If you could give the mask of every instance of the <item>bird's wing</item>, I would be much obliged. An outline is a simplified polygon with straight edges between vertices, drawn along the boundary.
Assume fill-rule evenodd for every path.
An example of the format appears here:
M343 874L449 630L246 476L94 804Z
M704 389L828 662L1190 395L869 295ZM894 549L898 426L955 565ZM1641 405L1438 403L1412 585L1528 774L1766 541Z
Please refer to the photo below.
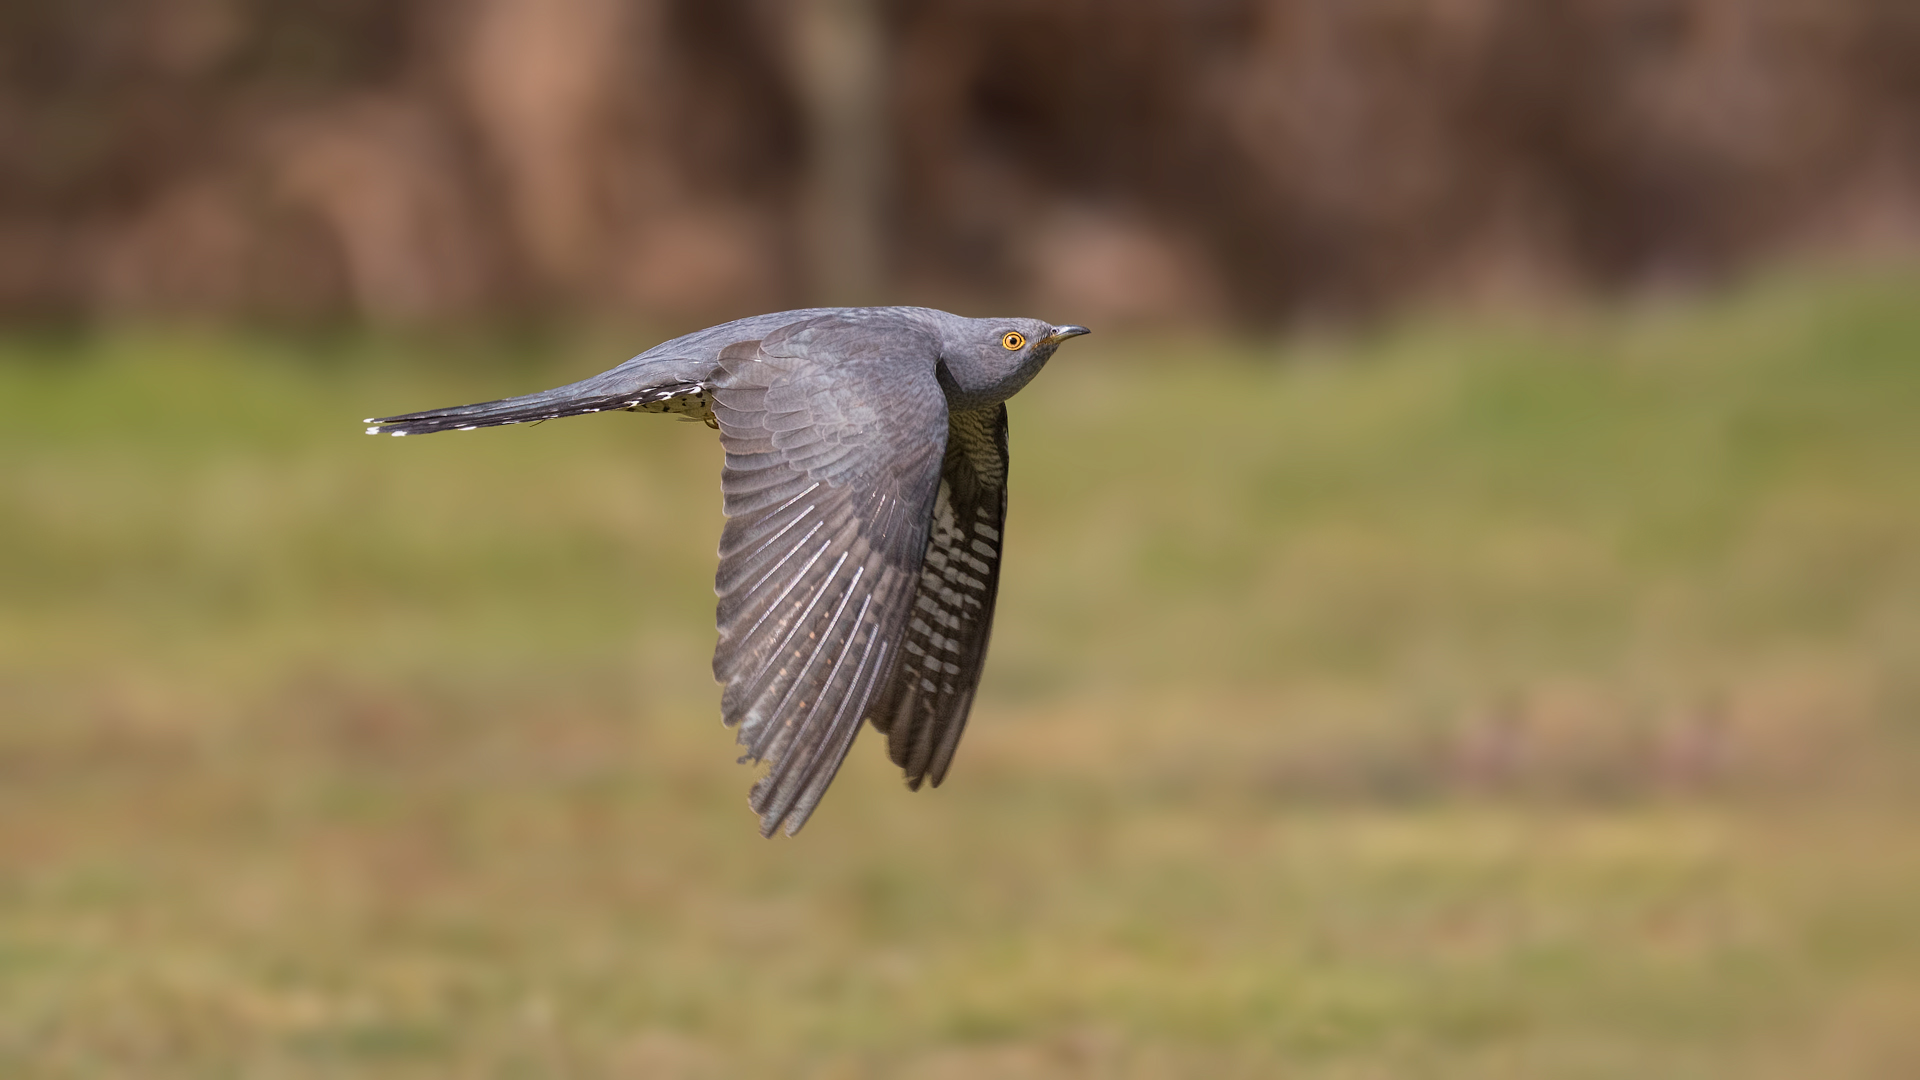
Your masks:
M783 328L761 341L739 343L722 352L713 397L725 452L723 490L726 515L717 577L719 641L714 658L714 676L724 684L722 713L747 751L743 759L772 761L749 798L766 836L783 825L790 836L804 824L846 755L874 694L892 670L919 576L948 433L946 401L935 375L935 345L916 330L880 328L844 317L826 317Z
M965 725L985 660L997 592L1007 495L1007 412L1004 403L990 409L953 413L932 518L931 530L898 665L869 712L877 729L887 734L890 757L903 769L909 787L916 790L925 779L937 787L944 778Z

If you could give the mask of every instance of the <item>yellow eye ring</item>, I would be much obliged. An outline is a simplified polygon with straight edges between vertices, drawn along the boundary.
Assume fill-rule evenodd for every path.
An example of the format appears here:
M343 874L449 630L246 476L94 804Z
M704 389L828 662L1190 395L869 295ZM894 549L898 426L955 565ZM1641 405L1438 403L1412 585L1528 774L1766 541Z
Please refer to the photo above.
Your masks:
M1016 351L1023 347L1026 342L1025 336L1016 331L1009 331L1003 337L1001 342L1004 348L1010 351Z

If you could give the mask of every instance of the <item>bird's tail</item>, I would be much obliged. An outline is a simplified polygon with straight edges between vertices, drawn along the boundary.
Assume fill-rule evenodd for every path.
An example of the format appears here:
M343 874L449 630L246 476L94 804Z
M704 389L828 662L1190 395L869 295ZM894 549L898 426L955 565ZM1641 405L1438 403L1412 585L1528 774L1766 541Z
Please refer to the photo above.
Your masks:
M586 382L514 398L365 420L367 433L399 436L534 422L607 411L642 409L700 416L707 408L707 389L701 383L677 382L614 393L592 385L594 379Z

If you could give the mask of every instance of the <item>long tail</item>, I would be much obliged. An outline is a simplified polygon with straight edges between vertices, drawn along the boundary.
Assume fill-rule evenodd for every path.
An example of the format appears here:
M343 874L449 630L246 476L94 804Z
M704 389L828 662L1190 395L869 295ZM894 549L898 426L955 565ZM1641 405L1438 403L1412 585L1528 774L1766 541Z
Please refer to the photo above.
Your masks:
M660 406L646 411L678 412L698 416L707 410L707 390L700 382L675 382L612 394L583 383L513 398L365 420L367 433L400 436L534 422L593 413Z

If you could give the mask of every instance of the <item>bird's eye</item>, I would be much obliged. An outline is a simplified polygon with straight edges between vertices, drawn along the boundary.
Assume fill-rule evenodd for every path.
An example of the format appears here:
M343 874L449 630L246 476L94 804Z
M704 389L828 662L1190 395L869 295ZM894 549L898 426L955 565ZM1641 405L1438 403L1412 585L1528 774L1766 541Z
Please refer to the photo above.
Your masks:
M1018 350L1023 347L1026 341L1025 336L1016 331L1009 331L1002 337L1002 344L1004 348L1010 351Z

